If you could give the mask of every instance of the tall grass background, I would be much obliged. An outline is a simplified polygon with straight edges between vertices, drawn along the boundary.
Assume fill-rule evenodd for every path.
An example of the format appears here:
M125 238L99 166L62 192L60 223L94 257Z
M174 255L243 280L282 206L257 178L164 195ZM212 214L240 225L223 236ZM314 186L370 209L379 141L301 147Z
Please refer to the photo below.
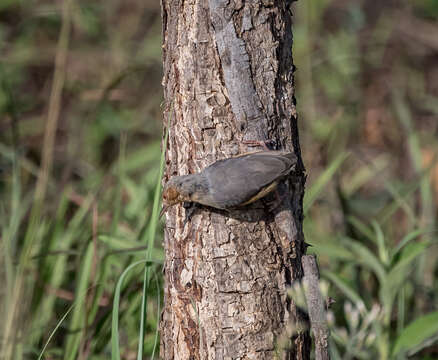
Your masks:
M162 225L158 220L162 164L161 27L159 2L134 0L86 1L82 0L28 1L9 0L0 2L0 273L0 359L139 359L158 358L159 335L157 331L162 300ZM294 58L296 66L296 90L302 150L309 176L305 201L305 235L319 259L324 293L336 301L328 311L333 359L438 359L437 209L438 191L438 2L434 0L366 1L321 0L296 2L292 7L294 15ZM300 303L299 290L293 292Z

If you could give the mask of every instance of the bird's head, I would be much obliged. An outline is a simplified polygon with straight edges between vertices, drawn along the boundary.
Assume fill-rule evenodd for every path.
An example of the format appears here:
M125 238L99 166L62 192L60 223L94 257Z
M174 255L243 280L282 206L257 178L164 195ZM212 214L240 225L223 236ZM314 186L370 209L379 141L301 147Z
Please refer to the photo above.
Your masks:
M170 179L165 185L163 191L163 207L160 213L160 217L166 212L168 208L176 204L187 201L191 201L191 197L194 191L196 180L195 175L185 175L183 176L176 176Z

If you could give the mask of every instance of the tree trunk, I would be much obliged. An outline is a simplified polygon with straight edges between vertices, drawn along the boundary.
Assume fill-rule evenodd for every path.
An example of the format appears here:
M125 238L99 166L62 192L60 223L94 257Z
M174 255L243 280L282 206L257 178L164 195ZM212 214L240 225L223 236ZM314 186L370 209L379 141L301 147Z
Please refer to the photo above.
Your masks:
M161 321L161 358L169 359L309 359L309 334L302 330L303 316L287 296L287 289L293 281L302 277L301 258L305 251L302 229L302 202L305 178L299 146L293 80L291 14L285 1L196 0L188 1L162 0L165 113L164 117L168 135L166 158L165 181L173 176L197 172L217 160L256 150L243 145L242 140L274 140L279 148L295 152L299 160L297 170L281 187L282 205L271 212L262 200L243 210L229 212L200 208L184 227L185 208L178 205L170 209L166 215L165 238L165 267L164 308Z

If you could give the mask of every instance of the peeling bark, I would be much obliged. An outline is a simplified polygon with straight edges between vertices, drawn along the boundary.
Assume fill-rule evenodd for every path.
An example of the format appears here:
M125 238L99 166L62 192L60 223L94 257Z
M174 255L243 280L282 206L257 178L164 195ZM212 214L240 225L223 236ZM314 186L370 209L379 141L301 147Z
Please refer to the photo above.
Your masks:
M242 140L275 140L279 148L294 151L299 160L298 171L279 189L284 199L282 205L271 213L262 200L243 210L227 212L204 208L197 211L184 227L185 208L175 205L166 215L165 238L165 270L164 307L161 322L161 358L166 359L272 359L278 357L288 359L309 359L309 334L296 331L290 334L287 346L276 341L305 320L286 294L288 286L295 280L302 278L301 258L305 251L302 230L302 202L305 178L299 147L293 81L291 16L285 2L275 1L252 2L213 0L196 0L188 1L162 0L165 113L164 117L169 134L166 155L165 181L172 176L197 172L217 160L254 150L242 145Z

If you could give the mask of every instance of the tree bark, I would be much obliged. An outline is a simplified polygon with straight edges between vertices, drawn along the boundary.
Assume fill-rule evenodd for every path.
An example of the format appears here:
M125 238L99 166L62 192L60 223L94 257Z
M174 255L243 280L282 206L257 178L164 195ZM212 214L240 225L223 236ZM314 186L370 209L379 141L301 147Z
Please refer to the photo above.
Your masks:
M254 150L242 145L242 140L275 140L279 148L295 152L299 160L296 171L281 187L282 205L273 211L268 210L263 200L239 211L225 212L202 207L184 227L185 208L178 205L167 211L165 230L165 266L164 307L161 322L161 358L166 359L309 359L309 334L301 329L304 317L287 296L287 288L295 280L302 278L301 258L305 251L302 229L302 202L305 178L299 147L293 80L291 15L286 1L196 0L188 1L162 0L165 118L165 127L168 132L165 178L197 172L217 160Z

